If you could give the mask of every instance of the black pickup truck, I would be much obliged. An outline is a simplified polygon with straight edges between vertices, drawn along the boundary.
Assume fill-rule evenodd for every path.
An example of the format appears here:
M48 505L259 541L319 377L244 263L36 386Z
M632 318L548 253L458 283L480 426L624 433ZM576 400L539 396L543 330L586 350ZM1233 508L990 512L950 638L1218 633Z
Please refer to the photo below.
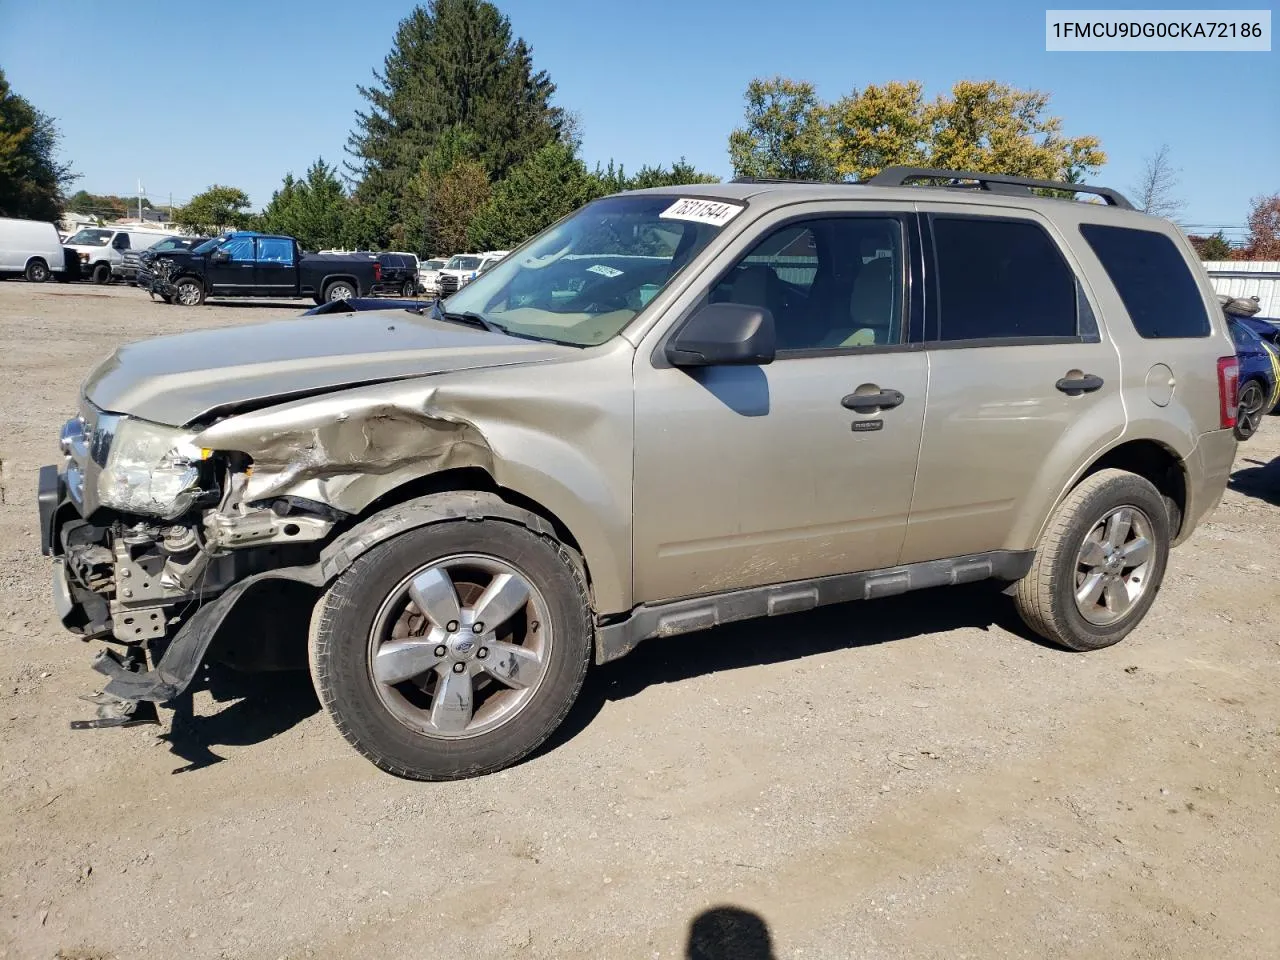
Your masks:
M237 231L186 251L171 251L157 257L153 260L150 293L166 302L192 306L202 304L207 297L264 298L287 298L310 297L317 303L370 295L382 282L382 268L377 258L364 254L304 254L293 237Z

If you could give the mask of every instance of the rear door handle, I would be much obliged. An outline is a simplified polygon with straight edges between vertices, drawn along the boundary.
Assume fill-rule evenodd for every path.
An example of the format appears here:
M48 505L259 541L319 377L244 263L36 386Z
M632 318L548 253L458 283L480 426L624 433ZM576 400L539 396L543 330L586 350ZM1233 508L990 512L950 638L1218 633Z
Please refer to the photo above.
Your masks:
M874 412L878 410L895 407L903 403L905 398L901 392L894 390L884 390L878 393L846 395L841 402L842 406L856 412Z
M1059 391L1072 395L1077 395L1083 393L1093 392L1101 388L1104 384L1103 378L1090 374L1082 374L1077 376L1069 376L1058 380L1055 385Z

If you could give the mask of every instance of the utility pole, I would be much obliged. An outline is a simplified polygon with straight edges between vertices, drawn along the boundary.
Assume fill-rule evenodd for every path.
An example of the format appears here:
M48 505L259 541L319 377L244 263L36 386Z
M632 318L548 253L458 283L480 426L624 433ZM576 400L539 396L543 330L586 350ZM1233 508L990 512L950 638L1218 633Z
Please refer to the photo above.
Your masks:
M143 190L143 186L139 178L137 182L138 198L138 220L141 225L143 219L142 210Z

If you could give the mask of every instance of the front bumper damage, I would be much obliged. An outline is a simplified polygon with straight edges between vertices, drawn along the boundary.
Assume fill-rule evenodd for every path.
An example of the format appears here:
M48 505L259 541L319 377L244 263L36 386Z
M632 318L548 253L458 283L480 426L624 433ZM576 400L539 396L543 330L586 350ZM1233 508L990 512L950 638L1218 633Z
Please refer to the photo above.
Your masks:
M117 726L156 721L155 711L140 705L168 703L191 686L219 629L243 595L263 579L274 578L318 586L324 582L315 564L279 564L281 555L308 560L306 544L326 536L336 520L312 516L280 516L267 509L241 514L207 514L198 535L194 528L137 519L89 522L70 493L66 473L51 465L40 468L37 494L42 552L51 558L52 605L64 628L86 641L102 639L117 646L101 649L92 666L109 679L99 694L84 698L98 707L95 719L73 722L73 728ZM275 547L284 535L302 543L300 547Z

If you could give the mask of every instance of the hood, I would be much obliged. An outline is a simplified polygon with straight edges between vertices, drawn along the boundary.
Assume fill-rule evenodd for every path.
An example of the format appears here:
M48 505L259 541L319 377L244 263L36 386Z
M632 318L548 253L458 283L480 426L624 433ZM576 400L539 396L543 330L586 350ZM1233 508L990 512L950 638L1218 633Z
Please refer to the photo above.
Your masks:
M577 354L577 348L523 339L420 316L402 309L305 317L161 337L122 345L90 374L83 386L84 396L99 409L175 426L186 425L216 411L250 409L308 393L341 389L375 382L485 367L538 362Z

